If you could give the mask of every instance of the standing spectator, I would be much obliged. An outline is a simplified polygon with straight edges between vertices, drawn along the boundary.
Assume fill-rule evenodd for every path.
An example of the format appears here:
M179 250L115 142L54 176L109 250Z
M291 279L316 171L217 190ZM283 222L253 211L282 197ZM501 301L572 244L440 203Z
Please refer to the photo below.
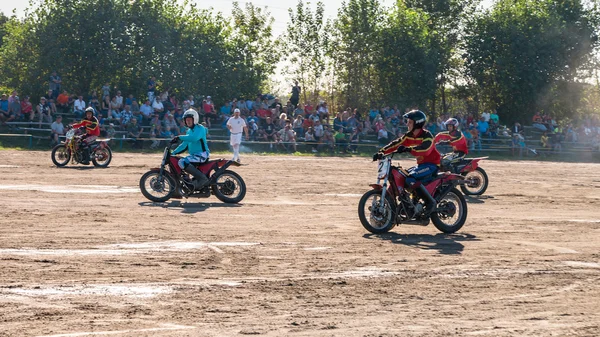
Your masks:
M76 118L82 118L83 115L86 107L86 105L82 95L79 95L77 100L75 100L74 105L74 113Z
M56 71L53 71L49 79L49 90L52 90L54 97L53 95L52 99L56 99L61 89L62 80L60 76L59 75L58 76Z
M490 117L490 123L492 122L497 125L499 125L499 117L495 108L494 110L492 110Z
M147 93L148 99L150 102L154 102L156 87L156 80L155 76L152 76L147 82Z
M490 112L483 111L485 112L482 112L481 116L484 120L484 121L489 123L489 121L491 117L491 116Z
M56 119L56 121L51 124L51 144L49 145L53 146L59 143L59 137L65 134L64 130L64 126L62 123L62 116L58 115Z
M102 93L102 99L103 101L110 97L110 86L109 82L106 82L102 88L101 87Z
M294 109L298 106L300 94L301 92L301 88L298 84L298 82L296 79L294 82L294 86L292 87L292 91L290 101L294 108Z
M240 109L234 109L234 114L227 122L227 127L230 132L230 144L233 148L233 161L240 162L239 151L242 139L242 131L244 132L247 140L249 139L248 129L246 123L244 119L240 117Z
M26 95L21 103L21 112L23 116L24 119L29 121L33 121L34 115L35 115L31 102L29 101L30 97Z

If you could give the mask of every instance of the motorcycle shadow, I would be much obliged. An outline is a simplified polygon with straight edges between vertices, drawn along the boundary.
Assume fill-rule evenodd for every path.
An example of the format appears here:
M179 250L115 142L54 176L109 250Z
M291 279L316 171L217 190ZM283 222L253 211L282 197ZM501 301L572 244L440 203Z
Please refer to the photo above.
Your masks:
M234 208L243 206L240 204L232 204L220 203L202 202L194 203L186 202L182 202L177 200L173 200L168 202L140 202L139 205L146 207L160 207L170 209L182 209L180 213L189 214L193 214L204 211L210 208L217 207Z
M475 235L463 233L446 234L440 233L435 235L423 234L399 234L390 232L383 234L366 234L362 236L368 239L375 239L386 240L396 244L400 244L425 250L435 250L440 254L446 254L450 255L457 254L461 254L464 249L464 245L460 241L480 241Z
M90 166L65 166L61 167L55 167L58 169L64 169L81 170L88 170L97 169L101 169L100 167Z
M464 195L465 199L468 204L481 204L485 203L484 199L489 199L489 196L472 196Z

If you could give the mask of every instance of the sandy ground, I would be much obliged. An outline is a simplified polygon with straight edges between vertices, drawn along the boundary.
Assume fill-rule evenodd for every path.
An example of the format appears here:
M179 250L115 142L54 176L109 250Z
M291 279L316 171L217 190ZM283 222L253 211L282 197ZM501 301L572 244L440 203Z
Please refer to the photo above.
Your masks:
M160 155L116 154L109 169L54 168L49 153L0 151L0 336L238 336L242 335L291 336L600 336L600 164L572 164L537 162L483 161L491 182L485 197L470 198L467 224L456 234L444 235L431 226L399 226L386 235L370 235L361 226L357 216L357 202L376 176L376 165L366 158L265 157L245 155L241 158L249 165L234 169L245 178L249 193L241 205L224 205L214 197L153 204L143 197L137 187L140 176L160 162ZM401 159L400 164L409 167L414 162Z

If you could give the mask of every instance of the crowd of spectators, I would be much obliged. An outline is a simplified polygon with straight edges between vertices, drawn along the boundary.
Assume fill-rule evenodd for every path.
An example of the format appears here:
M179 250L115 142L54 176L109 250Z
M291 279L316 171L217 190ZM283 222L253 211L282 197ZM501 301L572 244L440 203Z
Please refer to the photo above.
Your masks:
M49 78L49 89L46 95L39 98L39 102L34 108L28 95L20 99L16 90L9 96L2 94L0 100L0 122L27 121L34 126L51 125L51 142L56 143L65 130L63 121L70 122L81 119L86 108L92 107L100 123L103 136L113 138L117 132L131 141L133 147L142 147L141 137L169 139L185 132L185 126L182 120L183 112L190 108L196 109L207 127L226 129L227 119L231 117L234 109L239 109L248 126L251 141L268 142L269 148L295 152L299 142L305 142L312 152L330 151L357 152L359 143L369 139L381 146L402 135L407 130L401 115L416 107L407 108L402 111L396 106L373 107L362 112L355 108L348 107L338 112L331 111L326 101L299 103L300 88L296 81L289 100L284 103L270 94L261 94L251 97L238 97L227 100L217 107L210 96L196 98L192 95L179 97L166 87L159 92L155 76L147 80L146 96L139 100L131 93L124 97L121 91L106 82L99 91L94 90L87 95L80 93L72 94L63 89L61 77L54 71ZM501 125L499 116L495 110L476 113L442 114L435 118L430 118L425 127L434 134L446 130L444 122L451 117L457 119L470 149L482 150L482 139L512 138L512 148L524 147L525 141L524 129L518 121L510 128ZM532 128L540 132L540 147L560 152L563 142L590 142L597 150L600 145L600 123L597 116L583 120L577 128L569 124L563 126L548 114L535 113L531 124ZM151 147L159 146L159 140L153 140Z

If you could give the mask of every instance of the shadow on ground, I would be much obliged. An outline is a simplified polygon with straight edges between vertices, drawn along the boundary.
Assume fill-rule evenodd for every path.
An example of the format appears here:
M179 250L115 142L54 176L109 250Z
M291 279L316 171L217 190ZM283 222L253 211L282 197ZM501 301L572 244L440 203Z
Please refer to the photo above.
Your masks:
M215 203L207 202L183 202L176 200L175 201L163 202L164 203L152 202L140 202L139 205L145 207L160 207L170 209L181 209L181 213L188 214L192 214L205 211L210 208L234 208L243 206L239 204Z
M435 235L425 234L399 234L389 232L391 233L379 234L366 234L362 237L369 239L390 241L395 244L400 244L425 250L435 250L440 254L461 254L464 249L463 241L480 241L475 235L463 233L456 234L446 234L440 233Z

